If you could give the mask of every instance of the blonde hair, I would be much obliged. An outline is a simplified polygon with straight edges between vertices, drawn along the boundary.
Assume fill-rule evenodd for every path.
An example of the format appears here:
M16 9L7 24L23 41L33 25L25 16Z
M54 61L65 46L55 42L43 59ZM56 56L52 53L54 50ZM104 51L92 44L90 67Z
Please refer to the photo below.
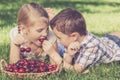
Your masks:
M17 20L18 26L22 24L26 26L28 26L32 24L33 24L34 20L36 19L36 20L42 17L47 18L45 19L49 19L48 14L47 13L43 7L36 3L27 3L29 4L24 4L20 9L18 13L18 19Z

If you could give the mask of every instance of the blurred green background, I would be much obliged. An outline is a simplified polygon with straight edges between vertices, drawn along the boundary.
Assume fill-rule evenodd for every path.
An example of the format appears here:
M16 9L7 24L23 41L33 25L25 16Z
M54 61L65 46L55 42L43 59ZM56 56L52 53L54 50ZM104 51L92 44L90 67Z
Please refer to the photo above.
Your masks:
M53 8L56 14L61 10L68 7L77 9L78 11L82 13L85 18L87 26L88 31L89 31L101 37L102 36L107 33L113 32L116 31L120 31L120 0L0 0L0 59L5 58L3 59L9 60L9 33L10 29L18 25L16 23L17 17L17 13L19 9L24 3L35 2L39 3L40 4L44 7L49 7ZM83 75L81 76L75 73L71 72L66 74L67 73L62 73L59 75L54 76L46 78L46 80L79 80L77 79L86 80L120 80L120 64L115 63L111 63L109 64L103 64L98 67L94 67L90 69L91 71L91 73L87 75ZM0 73L0 79L3 80L10 80L9 78L3 77Z

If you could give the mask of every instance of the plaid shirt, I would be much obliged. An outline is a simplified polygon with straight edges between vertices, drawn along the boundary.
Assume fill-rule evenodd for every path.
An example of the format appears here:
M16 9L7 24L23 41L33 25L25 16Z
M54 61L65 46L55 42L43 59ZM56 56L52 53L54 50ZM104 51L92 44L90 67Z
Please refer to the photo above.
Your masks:
M81 65L82 66L86 68L92 66L92 65L96 65L100 63L101 62L108 63L112 61L115 61L120 60L120 48L114 41L109 39L106 37L104 37L100 38L90 33L89 32L85 38L81 44L80 42L80 47L79 51L75 54L74 58L74 62Z

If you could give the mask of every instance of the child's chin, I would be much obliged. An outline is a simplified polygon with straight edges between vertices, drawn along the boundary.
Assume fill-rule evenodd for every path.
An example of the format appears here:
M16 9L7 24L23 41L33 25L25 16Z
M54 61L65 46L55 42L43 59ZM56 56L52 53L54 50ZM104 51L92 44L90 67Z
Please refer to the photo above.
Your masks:
M35 43L35 45L40 47L41 45L42 47L41 43Z
M43 45L41 44L35 44L40 47Z

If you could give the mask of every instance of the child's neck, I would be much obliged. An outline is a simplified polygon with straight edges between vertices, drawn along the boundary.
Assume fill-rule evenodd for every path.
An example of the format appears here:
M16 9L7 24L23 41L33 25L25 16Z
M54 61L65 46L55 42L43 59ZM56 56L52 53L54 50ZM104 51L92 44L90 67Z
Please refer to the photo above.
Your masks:
M83 41L86 36L85 35L81 35L83 36L80 36L78 40L80 44L82 41Z

